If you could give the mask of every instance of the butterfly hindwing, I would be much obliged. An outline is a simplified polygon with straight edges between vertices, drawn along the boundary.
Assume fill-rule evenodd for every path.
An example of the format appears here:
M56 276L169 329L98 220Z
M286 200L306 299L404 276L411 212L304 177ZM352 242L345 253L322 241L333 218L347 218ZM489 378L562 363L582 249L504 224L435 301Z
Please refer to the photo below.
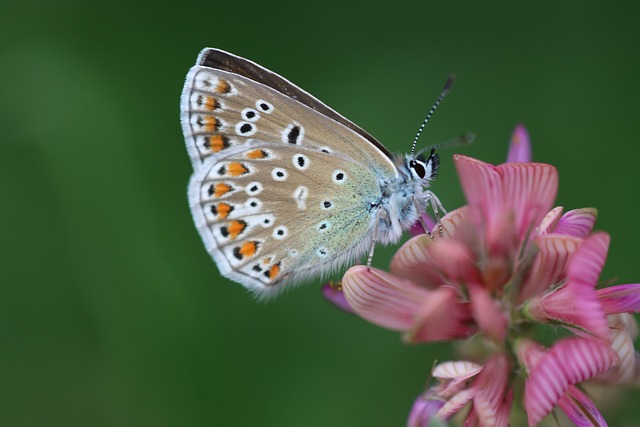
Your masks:
M191 181L189 193L191 208L199 231L209 251L216 261L222 273L252 289L262 290L289 282L295 282L331 270L367 250L374 218L370 213L370 204L379 196L379 187L375 175L369 170L355 163L341 162L336 154L322 152L317 149L254 141L251 150L236 148L207 159L196 172Z

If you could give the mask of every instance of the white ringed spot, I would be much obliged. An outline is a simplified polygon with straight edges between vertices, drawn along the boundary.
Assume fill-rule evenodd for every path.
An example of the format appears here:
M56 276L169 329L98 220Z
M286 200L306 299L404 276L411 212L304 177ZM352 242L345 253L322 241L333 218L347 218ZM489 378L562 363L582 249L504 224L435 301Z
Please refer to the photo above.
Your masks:
M326 258L329 254L329 253L326 247L321 247L316 250L317 257L318 256L322 258Z
M289 144L298 145L300 144L304 136L304 129L299 123L295 122L290 124L286 127L282 133L282 141Z
M300 170L304 170L308 169L310 165L310 161L308 157L307 156L303 154L298 153L293 156L292 160L293 166Z
M339 184L343 184L346 182L347 178L347 173L342 170L338 169L333 172L332 178L334 183Z
M242 110L241 115L242 119L243 119L250 122L255 122L259 120L260 116L259 112L252 108L244 108L246 109Z
M274 229L274 230L272 234L274 238L280 240L284 239L287 235L288 231L287 227L283 226L279 226Z
M260 211L263 205L262 203L259 199L255 198L249 198L245 203L245 208L250 211L252 212L256 212Z
M259 182L250 182L245 188L245 192L249 195L256 195L262 192L263 188L262 184Z
M240 122L236 125L235 129L236 133L237 134L241 136L251 136L255 134L257 130L257 129L256 125L248 122Z
M330 201L328 200L324 200L320 202L320 208L323 210L330 210L334 208L334 204Z
M279 181L281 182L286 181L286 180L288 176L287 172L284 168L278 167L277 167L273 169L271 173L272 177L275 181Z
M299 252L295 249L289 249L288 252L289 255L293 257L297 257L299 254Z
M269 114L274 111L274 106L270 103L262 99L259 99L256 103L256 108L260 111Z

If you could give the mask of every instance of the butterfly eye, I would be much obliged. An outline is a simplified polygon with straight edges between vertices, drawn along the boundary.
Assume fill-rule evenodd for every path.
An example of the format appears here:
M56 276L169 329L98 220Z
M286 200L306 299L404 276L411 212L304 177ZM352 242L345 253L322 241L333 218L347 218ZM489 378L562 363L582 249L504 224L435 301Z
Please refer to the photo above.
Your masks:
M418 160L412 160L409 162L409 166L414 176L420 179L424 179L426 177L427 173L427 165L425 162Z

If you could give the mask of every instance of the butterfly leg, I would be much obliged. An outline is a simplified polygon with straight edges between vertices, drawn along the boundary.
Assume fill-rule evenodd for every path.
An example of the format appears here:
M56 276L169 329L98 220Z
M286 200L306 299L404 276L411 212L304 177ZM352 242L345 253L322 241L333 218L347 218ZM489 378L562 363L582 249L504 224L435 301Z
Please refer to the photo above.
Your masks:
M430 205L433 211L438 227L438 233L440 237L444 237L444 231L441 223L440 210L446 215L446 211L440 201L434 193L429 190L426 194L428 205Z
M421 210L417 202L414 202L414 209L415 207L417 214L418 212L418 220L424 231L433 241L434 237L431 232L429 227L421 214L420 215Z
M380 220L380 210L378 210L374 227L374 234L373 232L374 237L372 241L367 261L367 268L369 269L371 266L374 253L376 245L379 241L378 236L378 227Z

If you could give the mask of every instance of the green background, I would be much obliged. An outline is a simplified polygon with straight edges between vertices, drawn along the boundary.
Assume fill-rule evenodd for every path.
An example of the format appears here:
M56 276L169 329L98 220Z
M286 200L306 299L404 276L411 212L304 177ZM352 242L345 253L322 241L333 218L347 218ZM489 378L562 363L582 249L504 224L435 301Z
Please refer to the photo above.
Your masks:
M595 206L601 211L597 226L612 234L612 245L604 276L625 283L640 281L638 231L638 130L640 7L621 2L437 2L257 1L105 2L27 0L0 5L0 225L0 426L401 426L414 399L424 386L433 360L451 357L449 345L405 346L395 334L338 311L321 299L318 282L299 288L268 304L256 303L242 287L220 278L192 223L185 192L191 171L178 120L179 96L186 73L201 48L212 45L242 55L280 73L367 129L394 151L407 151L421 120L450 72L458 74L454 88L422 136L421 145L440 142L469 130L478 136L474 146L444 151L441 174L434 188L447 208L464 203L450 157L457 151L497 164L505 159L511 129L521 121L531 131L535 159L557 165L561 176L558 203L568 208ZM612 426L636 426L640 394L632 391L603 411ZM386 266L393 248L376 252L375 265Z

